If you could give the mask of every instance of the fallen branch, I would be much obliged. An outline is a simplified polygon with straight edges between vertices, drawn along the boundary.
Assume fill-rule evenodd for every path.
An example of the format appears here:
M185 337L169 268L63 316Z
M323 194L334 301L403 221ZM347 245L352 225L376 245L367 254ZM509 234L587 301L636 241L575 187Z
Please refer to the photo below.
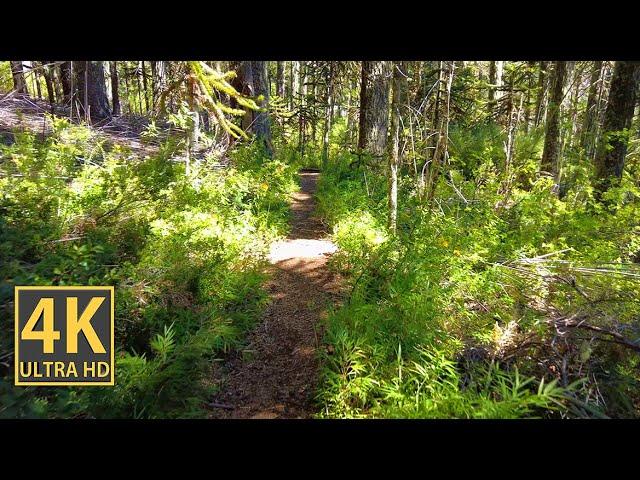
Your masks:
M579 328L589 330L600 334L612 336L611 342L619 344L640 353L640 345L637 344L629 340L620 334L610 330L585 323L585 319L580 317L572 316L573 317L566 318L552 319L552 322L557 326L568 328Z

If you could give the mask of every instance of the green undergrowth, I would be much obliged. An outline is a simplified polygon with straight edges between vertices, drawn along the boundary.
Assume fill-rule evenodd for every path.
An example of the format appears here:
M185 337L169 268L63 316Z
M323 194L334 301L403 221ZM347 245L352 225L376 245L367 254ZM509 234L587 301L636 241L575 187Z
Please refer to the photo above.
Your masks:
M194 167L188 177L183 164L170 161L176 145L167 141L156 155L131 160L131 152L119 145L107 150L86 128L55 119L53 134L40 142L31 133L17 133L14 145L0 147L0 297L3 324L0 345L2 357L0 392L2 417L49 417L146 418L202 416L204 400L214 391L207 379L211 362L243 342L243 333L255 323L267 299L261 286L264 280L264 255L270 242L286 233L288 226L288 196L296 188L295 169L278 159L268 160L254 146L240 146L231 152L231 166L223 169L209 168L206 161ZM13 289L14 285L115 285L116 387L66 388L13 388Z
M537 132L518 136L512 168L505 171L501 147L503 138L490 126L451 132L451 164L441 176L431 203L418 198L413 170L403 170L400 179L398 235L390 235L386 229L386 179L383 161L360 161L346 153L335 155L320 179L318 193L319 211L330 225L339 250L330 263L345 276L350 292L345 304L328 315L322 381L318 397L321 408L320 417L433 418L604 417L637 417L640 412L640 380L637 351L612 341L612 336L578 328L555 328L553 320L573 317L591 326L622 334L632 343L640 340L640 291L638 287L640 251L640 189L636 183L639 155L634 149L628 157L628 170L620 187L609 191L604 202L595 202L588 175L590 165L577 153L567 163L566 194L560 199L551 192L551 181L536 175L542 136Z

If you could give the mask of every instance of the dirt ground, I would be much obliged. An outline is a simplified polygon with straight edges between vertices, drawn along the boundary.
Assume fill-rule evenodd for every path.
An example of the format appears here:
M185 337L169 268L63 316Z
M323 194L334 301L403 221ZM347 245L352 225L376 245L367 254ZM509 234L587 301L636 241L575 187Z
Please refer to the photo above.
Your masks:
M328 307L340 300L340 278L327 269L327 259L336 248L327 238L325 227L313 214L315 207L314 196L318 173L302 171L300 175L301 191L294 195L292 202L292 230L287 240L274 245L271 252L272 274L266 286L272 300L256 329L249 335L247 347L229 358L223 368L218 370L216 381L222 382L222 389L210 402L210 418L310 418L316 410L313 403L320 368L317 352L321 345L323 319Z

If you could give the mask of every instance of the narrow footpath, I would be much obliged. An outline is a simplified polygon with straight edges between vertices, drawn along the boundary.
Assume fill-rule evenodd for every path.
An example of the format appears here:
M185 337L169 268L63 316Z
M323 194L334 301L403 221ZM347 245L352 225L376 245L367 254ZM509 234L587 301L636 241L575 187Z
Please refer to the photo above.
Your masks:
M222 383L221 390L210 403L210 418L310 418L315 411L313 403L320 368L317 353L322 337L322 321L328 307L340 300L340 278L327 268L327 259L337 248L329 241L325 226L314 215L317 172L301 171L300 176L301 191L293 196L291 208L293 213L291 233L286 240L274 244L269 255L272 272L266 287L272 299L256 329L249 334L247 347L231 356L219 373Z

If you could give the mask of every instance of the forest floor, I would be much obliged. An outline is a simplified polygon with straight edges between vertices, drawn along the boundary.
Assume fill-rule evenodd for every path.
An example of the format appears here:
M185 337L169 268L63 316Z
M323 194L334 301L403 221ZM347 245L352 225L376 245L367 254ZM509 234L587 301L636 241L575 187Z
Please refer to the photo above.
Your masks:
M266 286L271 300L259 324L248 336L247 346L243 350L233 353L223 366L215 369L213 381L222 387L209 405L211 418L309 418L317 411L314 402L320 367L318 349L322 348L323 322L328 308L339 302L342 297L340 277L328 269L327 259L337 249L328 239L327 231L320 219L314 216L315 204L314 194L318 176L317 172L301 171L300 176L301 191L292 197L292 229L287 239L273 244L269 258L271 274Z
M15 96L9 95L0 95L0 142L13 143L13 131L30 131L43 139L52 133L52 122L48 116L51 112L51 107L47 102L26 96ZM123 145L129 148L134 156L152 155L158 151L156 142L141 142L141 134L148 124L148 120L142 116L128 115L114 118L100 125L92 125L92 132L96 135L96 139L105 142L107 146L117 144ZM56 116L69 118L69 109L56 104L54 110Z

